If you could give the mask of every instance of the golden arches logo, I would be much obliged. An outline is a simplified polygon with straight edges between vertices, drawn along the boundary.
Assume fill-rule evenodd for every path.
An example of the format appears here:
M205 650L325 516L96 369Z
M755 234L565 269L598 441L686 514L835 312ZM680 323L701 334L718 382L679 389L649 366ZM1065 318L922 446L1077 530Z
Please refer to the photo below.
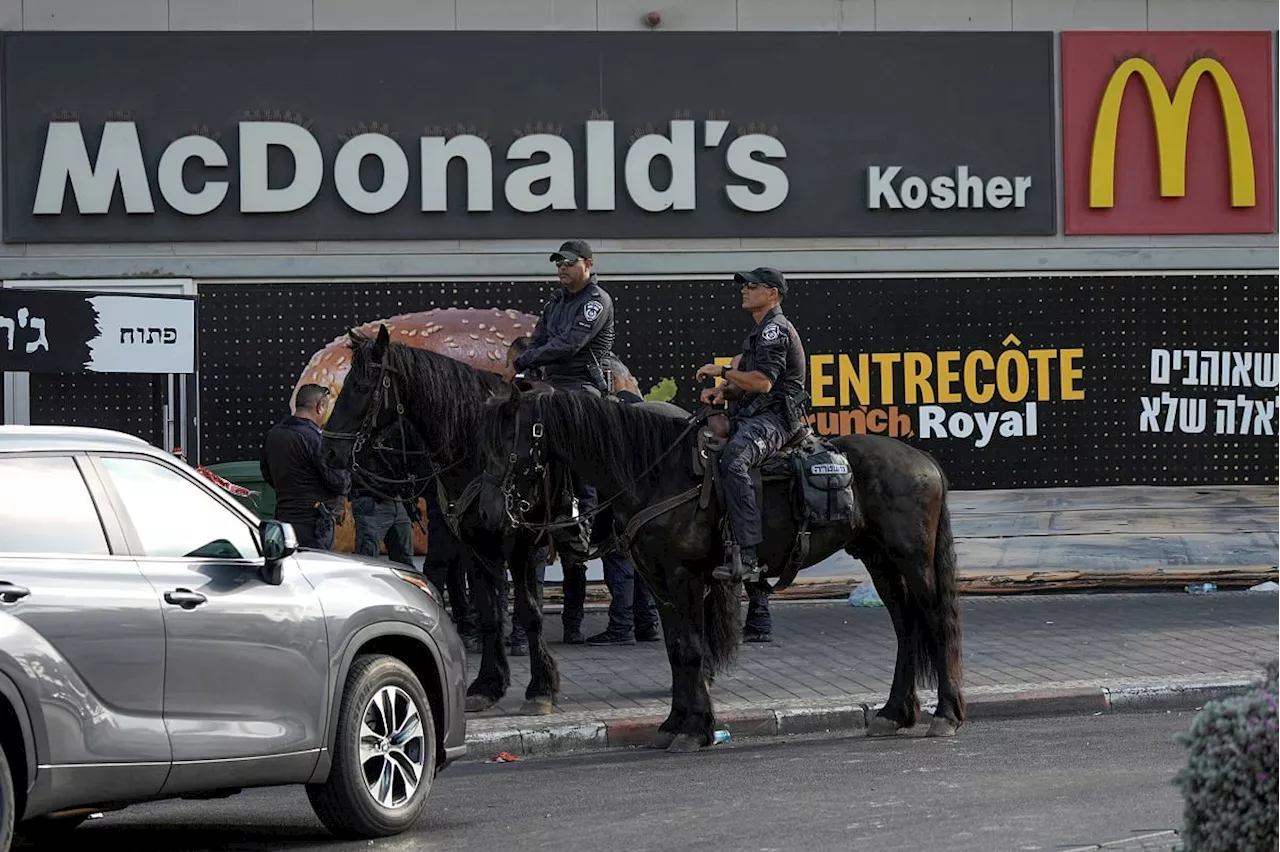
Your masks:
M1152 109L1159 167L1160 194L1164 197L1184 197L1185 191L1187 141L1191 107L1200 78L1207 73L1216 85L1223 116L1228 150L1231 204L1234 208L1255 206L1254 162L1247 120L1241 100L1231 75L1219 61L1211 58L1198 59L1186 69L1179 81L1172 99L1161 77L1151 63L1141 58L1130 58L1122 63L1112 75L1101 100L1093 142L1090 177L1090 207L1108 208L1114 205L1115 152L1118 122L1125 90L1130 77L1136 73L1145 85Z

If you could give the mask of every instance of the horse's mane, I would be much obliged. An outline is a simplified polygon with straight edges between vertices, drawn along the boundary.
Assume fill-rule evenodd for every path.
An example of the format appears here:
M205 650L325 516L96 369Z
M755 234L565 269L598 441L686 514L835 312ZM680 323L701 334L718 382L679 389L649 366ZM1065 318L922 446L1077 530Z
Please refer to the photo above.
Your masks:
M507 386L500 376L473 367L455 359L427 350L392 341L383 356L389 365L399 373L400 394L408 412L420 426L425 440L434 453L456 459L467 458L476 452L476 430L485 412L485 403L494 391ZM370 376L374 370L371 354L375 339L361 333L353 333L347 344L352 350L351 370Z
M573 457L595 467L630 495L643 474L647 480L657 473L684 468L689 462L688 444L692 441L693 429L681 438L688 425L687 419L675 417L634 404L621 403L588 394L557 392L534 392L531 403L523 402L521 408L532 407L532 415L543 423L546 445L549 451L562 458ZM502 425L493 417L482 426L484 441L499 441L493 446L504 446L511 436L494 434Z

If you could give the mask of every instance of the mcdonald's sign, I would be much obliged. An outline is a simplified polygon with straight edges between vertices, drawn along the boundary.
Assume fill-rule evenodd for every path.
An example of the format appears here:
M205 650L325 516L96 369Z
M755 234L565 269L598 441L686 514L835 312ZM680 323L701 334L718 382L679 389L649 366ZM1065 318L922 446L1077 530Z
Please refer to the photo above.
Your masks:
M1065 231L1069 234L1191 234L1270 233L1276 232L1274 123L1272 83L1271 32L1089 32L1062 33L1063 154Z

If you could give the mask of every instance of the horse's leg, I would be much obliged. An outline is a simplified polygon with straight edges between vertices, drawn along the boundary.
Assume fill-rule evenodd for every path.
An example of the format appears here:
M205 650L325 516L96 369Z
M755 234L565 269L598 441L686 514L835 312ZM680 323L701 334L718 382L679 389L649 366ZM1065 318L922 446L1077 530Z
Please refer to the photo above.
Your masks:
M659 726L657 732L648 743L651 748L666 749L671 745L684 722L688 704L688 695L683 683L679 676L678 655L680 645L677 640L679 628L679 617L673 604L659 603L659 617L662 623L663 636L672 676L671 685L671 705L669 715Z
M881 553L863 555L863 560L892 621L897 641L897 649L894 675L888 699L884 705L867 725L867 737L893 736L901 729L915 726L919 714L919 700L916 692L915 647L914 632L922 628L914 623L914 617L903 578L895 569L889 557Z
M642 575L649 584L658 602L658 613L662 626L663 638L672 675L671 688L671 708L668 716L659 726L657 731L648 744L650 748L664 749L670 746L683 722L688 702L677 675L677 651L679 646L676 640L678 632L679 619L671 597L673 586L672 571L664 570L664 566L656 565L633 552L629 554L636 571Z
M507 604L500 594L500 579L495 569L502 570L501 555L490 550L485 555L485 560L472 572L474 604L479 615L482 650L481 666L476 678L467 689L466 712L478 712L489 709L505 695L510 683L510 672L501 630L501 608Z
M909 593L916 601L920 616L919 631L930 658L927 673L936 675L938 702L927 736L953 736L965 721L965 704L961 689L961 636L956 561L951 533L949 514L945 501L946 491L944 487L939 494L938 521L933 541L923 543L921 558L906 565L910 570L905 575Z
M513 549L508 564L512 573L515 602L515 618L524 629L530 649L531 675L521 712L526 714L547 715L553 713L560 691L560 676L557 665L545 641L544 620L536 599L537 568L539 560L545 558L543 551L526 536L521 538Z
M676 735L667 751L678 753L693 753L712 743L715 718L706 678L705 614L703 599L706 582L699 576L690 576L672 584L676 612L674 636L673 685L675 695L683 694L687 702L685 713L676 730ZM738 584L732 584L733 589L739 589Z

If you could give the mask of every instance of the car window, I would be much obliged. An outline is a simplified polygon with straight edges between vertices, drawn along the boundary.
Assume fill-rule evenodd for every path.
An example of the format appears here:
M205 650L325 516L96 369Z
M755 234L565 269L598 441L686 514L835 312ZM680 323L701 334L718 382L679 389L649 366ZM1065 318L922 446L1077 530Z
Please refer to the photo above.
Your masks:
M105 456L100 459L111 479L137 532L145 556L178 558L255 559L260 554L249 526L215 498L177 472L151 460Z
M84 555L110 555L107 540L90 493L74 460L70 456L19 457L0 458L0 553L50 553Z

